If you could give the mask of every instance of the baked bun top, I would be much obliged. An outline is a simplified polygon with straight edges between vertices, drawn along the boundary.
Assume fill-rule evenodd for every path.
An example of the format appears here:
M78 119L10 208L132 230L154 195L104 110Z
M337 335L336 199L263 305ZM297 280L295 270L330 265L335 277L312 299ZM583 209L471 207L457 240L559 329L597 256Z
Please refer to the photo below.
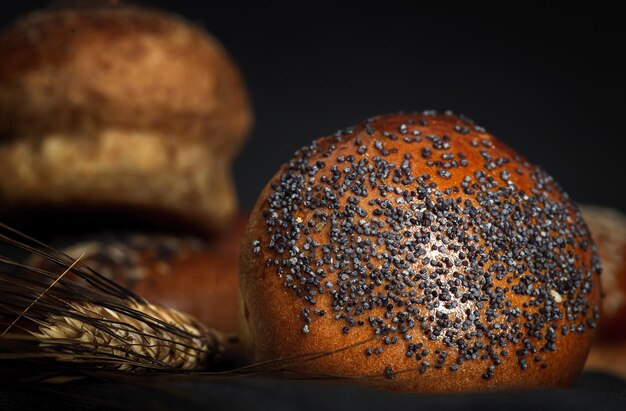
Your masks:
M324 373L390 378L409 390L440 391L570 385L583 365L599 314L600 289L599 278L600 268L593 243L579 211L551 177L467 119L427 112L380 116L316 142L298 151L266 185L250 218L242 248L240 279L247 325L256 359L260 361L308 353L338 353L303 361L299 369Z
M168 134L173 139L208 139L227 156L235 153L249 129L251 116L247 93L238 70L219 43L199 27L167 13L132 7L97 8L48 10L34 13L17 21L0 35L0 135L42 135L55 132L86 132L104 127L158 132Z

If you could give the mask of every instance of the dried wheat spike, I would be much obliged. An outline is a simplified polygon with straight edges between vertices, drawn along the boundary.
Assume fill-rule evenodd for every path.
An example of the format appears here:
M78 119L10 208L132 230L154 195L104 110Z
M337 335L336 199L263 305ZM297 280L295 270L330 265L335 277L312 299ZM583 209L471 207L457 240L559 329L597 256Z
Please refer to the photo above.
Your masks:
M68 312L64 315L49 315L33 335L41 340L40 347L46 351L55 354L58 360L72 362L92 362L122 371L135 371L148 368L167 368L175 370L197 370L207 363L210 359L224 351L224 338L218 332L205 327L191 317L173 309L129 301L125 304L129 311L124 313L98 305L84 302L70 303ZM160 321L176 328L176 330L158 323Z

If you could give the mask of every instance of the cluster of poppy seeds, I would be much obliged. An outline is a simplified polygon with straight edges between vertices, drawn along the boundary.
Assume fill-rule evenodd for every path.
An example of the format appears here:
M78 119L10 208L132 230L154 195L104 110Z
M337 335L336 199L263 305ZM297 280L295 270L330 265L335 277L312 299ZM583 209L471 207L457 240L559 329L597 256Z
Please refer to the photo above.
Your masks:
M273 257L265 260L304 303L299 315L303 318L302 333L313 333L316 316L331 315L339 322L338 331L347 334L355 327L371 327L379 346L365 348L364 357L383 353L385 345L404 344L407 357L414 358L420 374L443 366L456 373L467 361L487 361L481 378L492 379L503 357L514 356L523 371L532 364L547 368L544 353L557 350L558 337L596 327L599 307L588 298L600 268L595 247L578 210L550 176L507 149L508 157L495 148L496 141L466 118L427 112L407 116L394 132L377 128L382 118L373 118L357 128L344 130L298 151L273 182L263 213L268 236L267 244L257 240L251 244L256 255L264 246ZM450 124L448 134L429 135L429 122L443 119ZM317 298L328 293L332 304L328 313L317 307ZM469 152L454 151L455 146L477 151L470 156L483 163L468 165ZM340 155L336 147L354 143L354 154ZM424 347L423 340L440 340L439 348L432 352ZM531 187L525 191L515 182L530 177ZM523 296L523 307L512 304L511 295ZM397 372L388 366L381 374L393 379ZM441 186L455 175L460 184ZM415 164L429 173L413 174ZM430 175L438 175L439 187ZM393 154L396 161L387 160Z

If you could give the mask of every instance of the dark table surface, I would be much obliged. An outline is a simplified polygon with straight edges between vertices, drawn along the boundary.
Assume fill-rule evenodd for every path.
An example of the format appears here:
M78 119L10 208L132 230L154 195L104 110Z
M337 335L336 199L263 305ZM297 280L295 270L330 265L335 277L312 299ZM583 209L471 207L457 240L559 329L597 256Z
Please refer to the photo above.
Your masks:
M359 409L394 410L444 410L459 409L496 410L503 411L536 409L541 410L626 410L626 381L607 374L595 373L584 373L571 389L563 390L551 389L512 393L425 395L386 392L358 386L255 378L244 378L220 380L211 379L177 382L158 382L145 380L134 383L119 383L84 381L65 384L32 385L5 383L0 386L0 410L35 409L39 410L98 409L150 410L173 409L264 409L270 410L303 409L321 410L330 409L346 410Z

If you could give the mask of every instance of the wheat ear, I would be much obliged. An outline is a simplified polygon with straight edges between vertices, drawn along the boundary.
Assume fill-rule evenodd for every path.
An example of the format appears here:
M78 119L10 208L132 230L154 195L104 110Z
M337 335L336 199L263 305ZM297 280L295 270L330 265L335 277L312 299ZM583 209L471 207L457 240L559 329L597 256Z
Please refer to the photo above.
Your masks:
M225 338L218 332L207 328L191 317L173 309L127 300L124 310L114 309L87 302L71 302L66 312L47 316L39 325L39 331L30 333L40 341L40 348L59 360L70 362L88 362L123 371L134 371L151 368L179 370L197 370L225 350Z

